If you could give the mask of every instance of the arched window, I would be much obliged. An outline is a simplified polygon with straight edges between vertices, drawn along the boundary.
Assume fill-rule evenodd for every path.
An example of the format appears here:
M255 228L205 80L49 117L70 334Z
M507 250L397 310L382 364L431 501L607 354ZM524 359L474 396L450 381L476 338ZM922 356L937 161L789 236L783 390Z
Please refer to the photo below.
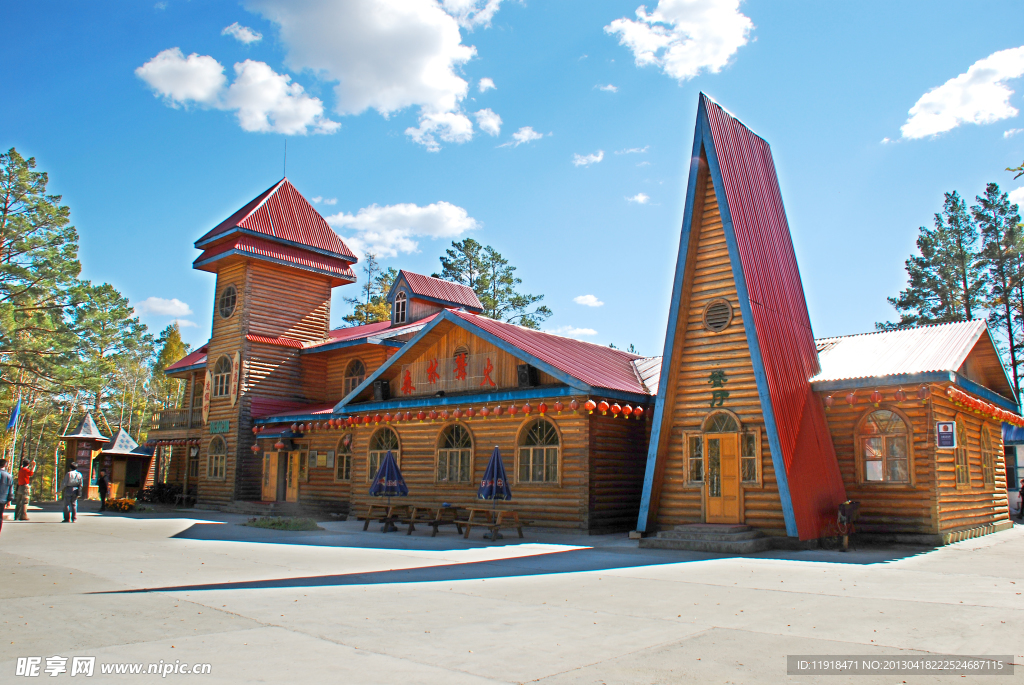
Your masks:
M339 441L337 446L336 467L336 480L343 481L347 481L351 479L352 448L354 437L354 433L346 433Z
M227 447L224 439L220 436L214 436L209 443L208 448L207 479L224 480L226 472L226 463Z
M544 419L538 419L528 426L521 434L518 456L518 481L522 483L535 482L557 483L559 479L559 436L552 423Z
M704 420L703 431L707 433L739 432L740 426L736 418L730 412L719 411L711 414Z
M362 361L358 359L353 359L348 365L345 372L344 383L344 395L347 396L349 394L365 380L365 367Z
M861 460L861 478L866 482L885 482L906 483L910 481L909 462L909 432L905 421L895 412L885 409L871 411L861 422L857 438Z
M372 481L378 471L381 461L390 449L396 461L400 466L400 445L397 434L392 428L383 427L374 433L370 440L368 458L367 481Z
M234 285L228 285L222 292L218 302L218 310L221 316L226 319L230 317L234 312L237 300L237 291Z
M407 297L405 291L399 291L395 297L393 309L393 322L396 324L401 324L406 322L407 312Z
M437 452L437 460L436 479L438 483L469 483L472 478L472 441L469 431L459 423L455 423L444 429L440 435Z
M995 481L994 475L995 471L995 452L993 448L993 440L991 436L991 430L989 426L983 425L981 431L981 448L982 464L983 482L985 486L994 485Z
M956 432L956 447L954 451L955 463L955 481L957 486L970 486L969 457L969 452L967 426L966 418L961 414L957 414L955 418Z
M217 397L228 396L230 392L230 382L232 367L232 361L226 356L222 356L217 362L215 366L212 379L213 383L212 396Z

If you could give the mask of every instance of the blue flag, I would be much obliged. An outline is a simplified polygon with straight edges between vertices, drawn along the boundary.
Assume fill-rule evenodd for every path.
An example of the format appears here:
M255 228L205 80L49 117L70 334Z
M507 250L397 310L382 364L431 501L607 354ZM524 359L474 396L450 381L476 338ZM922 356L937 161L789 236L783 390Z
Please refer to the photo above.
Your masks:
M7 425L7 430L12 429L16 424L20 415L21 399L20 395L14 409L13 410Z

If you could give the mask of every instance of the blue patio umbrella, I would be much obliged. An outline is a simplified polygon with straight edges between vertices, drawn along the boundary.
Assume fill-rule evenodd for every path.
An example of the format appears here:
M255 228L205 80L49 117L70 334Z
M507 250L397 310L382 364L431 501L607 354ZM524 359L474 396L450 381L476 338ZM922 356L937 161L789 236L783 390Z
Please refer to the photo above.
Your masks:
M369 491L370 496L387 496L390 508L390 497L395 496L407 496L408 488L391 451L389 449L382 461ZM393 524L389 522L383 527L384 533L396 530Z
M498 500L509 500L513 497L498 446L495 446L478 489L478 499L492 499L494 511ZM498 539L502 537L500 533L496 533L492 539ZM491 537L488 532L484 537Z

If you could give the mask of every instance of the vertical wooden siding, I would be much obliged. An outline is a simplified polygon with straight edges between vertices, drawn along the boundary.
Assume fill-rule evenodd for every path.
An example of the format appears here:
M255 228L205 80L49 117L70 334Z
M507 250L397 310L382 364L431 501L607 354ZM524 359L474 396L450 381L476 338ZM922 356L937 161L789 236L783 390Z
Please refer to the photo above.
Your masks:
M589 438L590 493L589 504L589 529L596 531L610 531L631 530L635 528L642 490L651 422L643 420L617 418L596 414L590 415Z

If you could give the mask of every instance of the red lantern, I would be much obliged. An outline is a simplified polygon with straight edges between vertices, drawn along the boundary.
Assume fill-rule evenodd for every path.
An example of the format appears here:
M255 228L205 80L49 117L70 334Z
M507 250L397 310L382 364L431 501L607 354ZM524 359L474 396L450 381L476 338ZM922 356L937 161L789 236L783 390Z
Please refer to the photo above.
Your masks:
M546 403L542 402L538 405L538 410L541 415L545 415L548 409Z
M417 414L417 418L420 422L424 421L426 417L426 413L420 410Z
M640 419L644 416L644 411L643 407L639 406L634 409L633 414L636 419Z
M569 405L571 410L575 413L579 408L579 403L575 398L571 400L570 405Z
M262 425L259 428L259 432L261 432L262 433L265 429L266 427Z
M627 420L633 412L632 405L627 404L622 407L622 414Z
M875 389L870 395L870 399L874 406L878 407L883 398L882 394L879 390Z
M525 416L530 414L532 410L532 406L527 402L523 404L522 410Z
M383 417L379 414L375 414L373 418L373 420L375 424L379 424L381 421Z
M597 409L603 414L601 415L606 415L609 408L609 404L603 400L597 404Z
M514 417L519 410L519 409L515 404L511 404L508 409L508 412Z
M254 453L258 453L260 449L258 444L253 444L251 447L251 451Z
M433 422L438 416L437 412L435 410L431 410L428 415L429 419Z
M588 399L584 405L584 409L585 408L589 414L592 414L594 410L597 406L594 400ZM572 401L575 403L575 400Z
M290 427L291 431L293 432L297 432L299 431L299 427L297 423L292 423Z
M480 411L480 415L484 418L485 418L489 415L490 411L485 405L484 407L482 407Z
M496 417L500 417L501 416L503 412L503 408L499 405L494 408L493 412Z
M622 408L617 402L611 405L610 409L612 413L614 418L618 418L618 416L621 412Z
M390 412L386 412L383 417L384 422L389 424L392 420L392 416Z
M824 398L824 402L826 411L830 411L834 403L834 399L832 395L829 395Z
M258 432L258 427L254 425L252 429L253 434L259 433Z
M898 388L894 395L895 402L904 402L906 399L906 393L902 388Z
M564 407L563 403L559 400L555 400L557 401L554 404L554 408L557 413L560 414Z
M280 451L284 449L285 445L282 441L278 440L274 445L274 448Z
M471 407L466 409L465 411L465 415L467 419L471 419L475 414L475 410Z
M462 413L459 408L457 408L452 411L452 417L454 420L458 420L462 417Z
M445 421L447 421L449 417L449 411L445 409L440 412L440 418Z
M851 407L855 406L856 402L856 392L851 392L846 395L846 401Z
M929 386L922 384L919 388L917 393L920 400L923 404L927 403L931 392Z

